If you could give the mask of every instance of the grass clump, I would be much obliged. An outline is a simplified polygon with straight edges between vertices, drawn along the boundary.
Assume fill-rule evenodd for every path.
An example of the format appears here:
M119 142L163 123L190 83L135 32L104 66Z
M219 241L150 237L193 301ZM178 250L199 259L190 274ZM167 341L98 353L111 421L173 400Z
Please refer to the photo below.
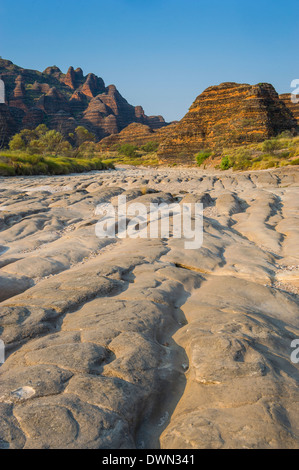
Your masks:
M0 176L13 176L24 175L28 176L39 175L60 175L65 174L86 172L96 170L105 170L109 168L115 168L111 162L105 163L100 159L95 157L90 159L50 156L28 155L16 152L4 152L0 154Z
M0 175L3 176L15 176L15 168L12 166L0 160Z
M283 145L283 143L277 138L273 138L263 142L262 147L263 152L272 154L274 156L276 151L281 149Z
M260 170L291 165L299 165L299 136L294 137L291 132L285 131L277 137L265 140L264 142L246 145L239 147L228 148L219 153L222 158L220 167L223 171L231 168L235 171L256 170Z

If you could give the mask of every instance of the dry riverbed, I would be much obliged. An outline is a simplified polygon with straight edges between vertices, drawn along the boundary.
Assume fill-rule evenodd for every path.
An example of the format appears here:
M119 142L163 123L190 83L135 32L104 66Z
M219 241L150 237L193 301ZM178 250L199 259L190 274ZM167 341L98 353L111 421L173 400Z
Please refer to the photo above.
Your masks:
M108 449L161 448L165 449L232 448L296 448L299 444L299 366L291 362L291 342L299 336L299 169L290 167L276 170L238 173L201 171L197 169L165 169L119 168L115 171L51 177L0 178L0 338L6 344L6 362L0 368L0 448L95 448ZM98 239L95 234L97 204L112 202L117 205L118 195L126 195L129 202L190 202L204 203L204 244L199 250L186 250L182 239Z

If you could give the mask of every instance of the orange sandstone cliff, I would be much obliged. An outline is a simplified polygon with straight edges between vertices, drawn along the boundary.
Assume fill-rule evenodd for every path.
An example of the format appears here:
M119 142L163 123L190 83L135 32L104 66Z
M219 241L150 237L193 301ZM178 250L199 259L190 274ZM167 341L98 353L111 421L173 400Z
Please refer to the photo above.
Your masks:
M204 149L211 149L215 150L230 146L236 146L255 142L259 142L276 135L286 130L296 130L297 122L291 111L279 97L272 85L265 83L254 85L231 83L224 83L218 86L210 87L197 97L185 117L176 125L171 133L162 141L158 153L162 159L177 158L186 160L193 159L196 153Z

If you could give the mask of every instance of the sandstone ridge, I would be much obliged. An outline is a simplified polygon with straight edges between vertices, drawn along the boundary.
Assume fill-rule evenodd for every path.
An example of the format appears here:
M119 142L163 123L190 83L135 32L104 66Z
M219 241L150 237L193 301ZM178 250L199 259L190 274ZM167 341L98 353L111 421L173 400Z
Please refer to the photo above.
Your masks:
M265 83L255 85L231 83L223 83L208 88L200 95L196 99L185 116L162 143L159 151L160 157L180 156L187 159L203 149L214 149L240 145L262 141L277 135L286 130L294 131L298 124L292 112L279 97L272 85Z
M141 106L132 106L123 98L114 85L106 87L103 79L91 73L84 77L82 69L70 67L65 75L56 65L46 68L42 73L35 70L24 69L7 60L0 59L0 77L4 81L6 89L6 105L0 111L0 117L9 115L7 139L17 130L24 128L33 128L43 123L66 134L75 129L78 125L82 125L94 133L99 140L111 134L117 133L130 124L135 122L147 125L151 128L157 129L166 125L162 116L147 116Z

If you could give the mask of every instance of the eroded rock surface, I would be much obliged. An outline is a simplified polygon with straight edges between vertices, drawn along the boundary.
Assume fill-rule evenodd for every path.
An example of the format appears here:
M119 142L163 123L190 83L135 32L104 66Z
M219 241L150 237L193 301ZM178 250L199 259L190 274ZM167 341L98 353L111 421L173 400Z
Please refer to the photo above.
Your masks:
M298 399L299 366L291 362L291 342L299 336L299 223L299 174L296 167L258 172L232 173L206 172L195 169L120 169L116 171L54 177L25 177L0 179L0 337L6 344L6 362L0 368L0 448L89 448L112 449L145 448L297 448L299 440ZM98 239L94 232L99 218L94 212L98 204L110 202L116 206L119 195L126 195L129 202L172 202L183 203L202 202L204 206L204 243L199 250L186 250L183 239ZM70 85L76 83L77 72L70 70L67 79Z

